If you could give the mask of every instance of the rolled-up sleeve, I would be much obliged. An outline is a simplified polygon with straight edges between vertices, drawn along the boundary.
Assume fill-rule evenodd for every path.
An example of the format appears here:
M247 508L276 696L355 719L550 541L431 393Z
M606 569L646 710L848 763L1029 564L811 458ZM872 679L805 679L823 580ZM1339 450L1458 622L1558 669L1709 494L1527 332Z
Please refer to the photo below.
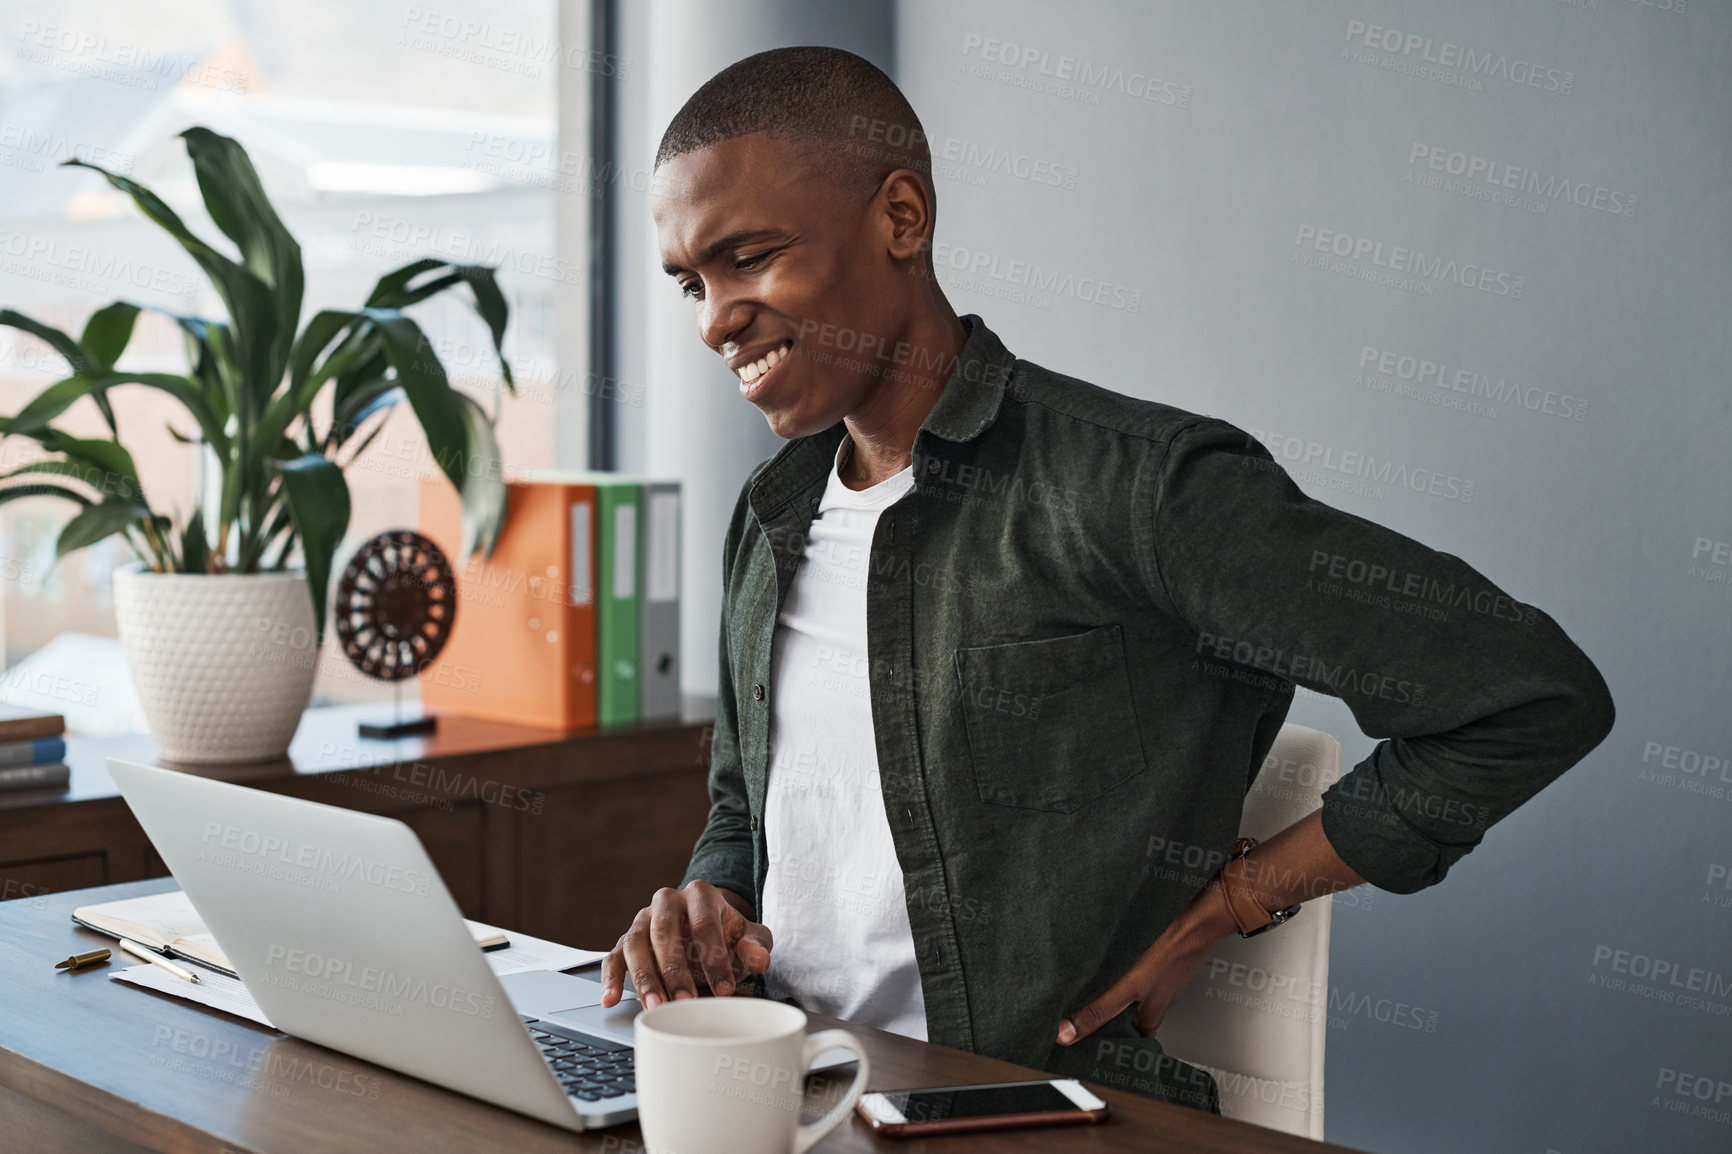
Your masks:
M723 566L724 593L719 636L719 673L715 721L711 741L708 786L711 804L707 822L696 843L681 886L700 879L755 901L753 834L750 827L749 802L743 769L730 647L730 609L732 562L741 542L750 512L746 499L750 478L742 491L725 543Z
M1609 691L1594 665L1545 612L1513 598L1459 558L1304 495L1266 448L1241 428L1204 417L1176 432L1154 471L1154 537L1148 553L1154 587L1197 633L1197 667L1248 666L1343 700L1366 735L1384 740L1324 794L1322 820L1325 837L1346 864L1378 888L1402 894L1432 886L1498 822L1589 753L1609 732L1615 715Z

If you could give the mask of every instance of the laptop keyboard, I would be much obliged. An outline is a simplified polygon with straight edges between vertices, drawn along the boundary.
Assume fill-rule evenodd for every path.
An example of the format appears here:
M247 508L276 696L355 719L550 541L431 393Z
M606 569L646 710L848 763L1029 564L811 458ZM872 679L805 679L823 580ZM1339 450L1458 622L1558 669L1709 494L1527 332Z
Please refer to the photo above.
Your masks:
M548 1032L529 1024L528 1029L568 1096L593 1102L635 1093L634 1053L631 1048L599 1039L581 1041Z

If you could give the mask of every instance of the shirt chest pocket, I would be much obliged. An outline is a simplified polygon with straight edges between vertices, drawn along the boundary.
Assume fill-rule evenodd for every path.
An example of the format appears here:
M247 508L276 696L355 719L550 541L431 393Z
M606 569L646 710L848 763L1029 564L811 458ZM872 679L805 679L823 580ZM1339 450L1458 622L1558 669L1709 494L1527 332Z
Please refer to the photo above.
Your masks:
M974 775L981 800L992 804L1063 813L1071 812L1146 770L1119 625L1106 625L1081 633L1055 638L957 649L955 661Z

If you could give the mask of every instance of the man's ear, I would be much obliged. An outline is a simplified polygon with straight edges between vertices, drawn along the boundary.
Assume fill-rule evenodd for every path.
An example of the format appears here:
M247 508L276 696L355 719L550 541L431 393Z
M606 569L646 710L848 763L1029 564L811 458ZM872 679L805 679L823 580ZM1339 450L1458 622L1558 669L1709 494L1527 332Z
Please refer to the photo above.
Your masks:
M888 255L899 261L912 259L920 255L929 244L934 222L934 202L928 187L919 174L909 169L897 169L886 176L880 187L875 204L886 229L885 237Z

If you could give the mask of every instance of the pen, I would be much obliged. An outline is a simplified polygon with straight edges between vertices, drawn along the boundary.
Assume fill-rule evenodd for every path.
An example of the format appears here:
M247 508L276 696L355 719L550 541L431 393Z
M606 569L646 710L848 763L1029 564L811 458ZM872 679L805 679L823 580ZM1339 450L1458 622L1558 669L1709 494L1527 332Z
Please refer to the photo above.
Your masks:
M197 984L200 980L198 975L169 961L143 946L128 939L122 938L118 940L122 949L140 959L162 968L185 981Z

